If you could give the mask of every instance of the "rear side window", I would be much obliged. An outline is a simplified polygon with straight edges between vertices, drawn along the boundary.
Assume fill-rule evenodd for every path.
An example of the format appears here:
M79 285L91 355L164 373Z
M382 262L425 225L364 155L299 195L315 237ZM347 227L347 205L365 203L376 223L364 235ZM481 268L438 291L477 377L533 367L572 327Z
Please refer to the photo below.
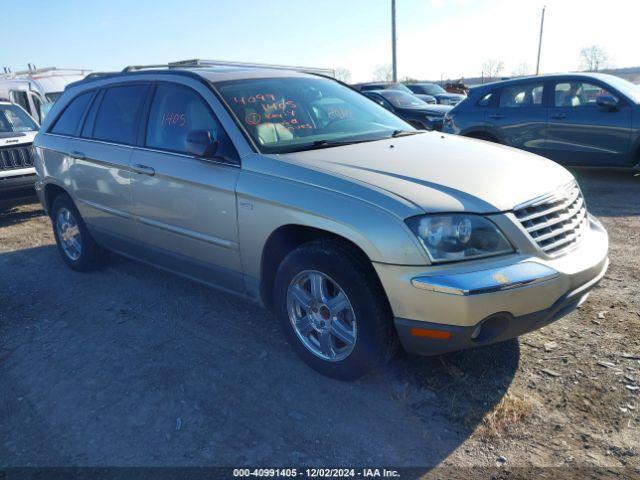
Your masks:
M96 116L93 134L94 139L132 145L135 140L137 118L144 100L144 96L147 85L125 85L110 88L106 90Z
M52 128L51 133L71 136L75 135L78 129L84 113L93 95L93 92L86 92L79 95L73 99L58 118Z
M534 83L520 84L504 87L501 94L500 99L499 106L503 108L533 107L542 106L543 94L543 83L539 82Z

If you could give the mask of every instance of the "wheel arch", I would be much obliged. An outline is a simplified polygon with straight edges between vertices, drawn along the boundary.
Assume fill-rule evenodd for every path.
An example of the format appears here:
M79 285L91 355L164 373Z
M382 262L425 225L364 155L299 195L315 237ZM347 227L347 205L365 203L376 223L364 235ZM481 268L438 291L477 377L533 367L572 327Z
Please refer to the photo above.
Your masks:
M287 224L279 227L271 233L266 242L262 252L260 270L260 295L262 303L271 310L273 306L273 298L276 274L279 266L289 253L299 246L312 241L322 239L329 239L347 246L354 254L358 256L371 266L370 271L375 281L381 284L378 276L369 257L363 249L350 239L330 231L315 227L299 224ZM388 299L384 300L388 303Z
M55 183L47 183L44 187L44 196L43 194L44 205L43 206L46 213L50 215L51 213L51 207L56 197L61 194L65 194L70 196L66 190L66 189Z
M498 136L490 130L484 129L476 129L465 132L461 135L470 138L480 139L490 141L497 143L502 143Z

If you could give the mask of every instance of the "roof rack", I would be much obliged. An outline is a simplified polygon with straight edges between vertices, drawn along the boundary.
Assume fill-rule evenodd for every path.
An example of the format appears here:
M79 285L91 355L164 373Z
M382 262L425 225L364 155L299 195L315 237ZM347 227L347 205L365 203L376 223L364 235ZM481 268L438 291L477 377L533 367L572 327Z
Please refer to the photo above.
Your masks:
M212 60L194 59L185 60L170 62L168 64L134 65L125 67L121 73L126 73L149 69L168 68L166 69L183 68L212 67L229 67L252 68L277 69L291 70L328 76L335 77L335 73L334 69L310 67L281 65L275 64L256 63Z

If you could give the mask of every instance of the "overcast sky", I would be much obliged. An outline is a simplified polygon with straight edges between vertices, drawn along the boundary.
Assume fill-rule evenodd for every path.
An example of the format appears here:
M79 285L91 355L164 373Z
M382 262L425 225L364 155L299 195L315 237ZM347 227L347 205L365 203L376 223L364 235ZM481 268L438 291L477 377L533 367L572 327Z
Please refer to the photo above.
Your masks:
M14 15L4 23L5 39L0 65L23 70L30 61L39 67L50 66L113 70L131 64L158 63L187 58L203 58L345 68L350 70L353 81L370 80L376 66L390 63L390 0L179 0L115 0L99 2L80 0L33 0L28 2L30 15ZM541 7L547 5L541 67L543 73L578 69L580 48L594 44L603 46L617 67L640 65L636 24L640 16L640 0L397 0L398 73L400 77L431 79L480 76L483 61L491 58L505 62L504 75L510 75L525 63L531 73L535 68ZM0 0L8 12L13 0Z

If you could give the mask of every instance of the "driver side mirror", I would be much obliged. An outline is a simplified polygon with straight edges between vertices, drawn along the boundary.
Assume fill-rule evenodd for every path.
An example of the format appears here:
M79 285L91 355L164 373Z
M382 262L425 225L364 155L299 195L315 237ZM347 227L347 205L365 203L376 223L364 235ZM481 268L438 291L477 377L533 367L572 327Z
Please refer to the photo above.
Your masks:
M187 152L197 157L206 158L210 158L214 156L217 150L218 145L218 141L214 138L209 130L193 130L188 133L186 140L186 148Z
M618 107L618 100L614 96L607 94L597 96L596 102L599 107L605 108L611 110L616 110Z

